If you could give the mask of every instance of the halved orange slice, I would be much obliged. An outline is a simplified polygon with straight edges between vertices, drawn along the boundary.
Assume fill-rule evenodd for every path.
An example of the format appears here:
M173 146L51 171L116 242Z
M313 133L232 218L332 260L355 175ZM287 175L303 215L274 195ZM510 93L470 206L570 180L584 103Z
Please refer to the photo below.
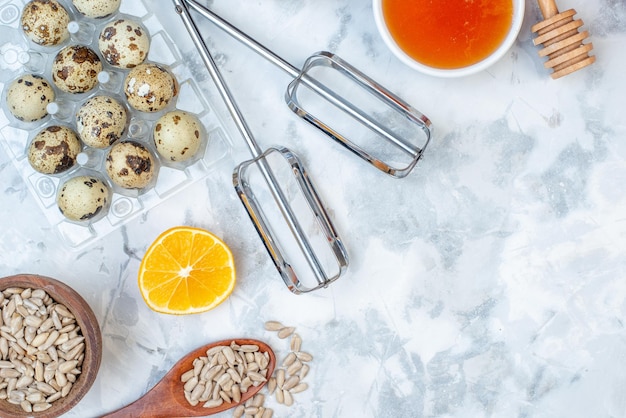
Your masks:
M163 232L151 245L146 252L140 265L138 276L138 283L141 294L148 306L156 312L179 315L204 312L216 307L229 297L235 285L235 268L232 253L226 244L218 237L203 229L185 226L178 226Z

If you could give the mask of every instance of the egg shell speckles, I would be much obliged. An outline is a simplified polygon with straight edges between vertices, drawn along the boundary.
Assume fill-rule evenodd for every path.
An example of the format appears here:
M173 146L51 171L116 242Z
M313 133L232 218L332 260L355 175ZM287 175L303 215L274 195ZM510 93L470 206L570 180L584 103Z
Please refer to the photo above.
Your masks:
M57 54L54 60L52 70L52 77L53 81L58 88L65 92L78 94L92 90L98 83L97 77L103 68L100 59L96 53L88 47L79 45L73 45L64 48Z
M156 174L157 168L154 158L149 150L141 144L133 141L123 141L113 145L106 158L106 170L109 177L114 183L123 188L130 189L139 189L144 188L149 185Z
M120 19L106 25L102 30L99 37L98 42L99 49L104 59L111 65L118 68L133 68L144 62L148 54L150 46L150 39L147 30L140 24L134 21L126 19Z
M58 174L66 171L75 165L77 156L81 151L81 144L75 132L68 127L60 126L49 126L37 134L31 142L28 151L28 160L32 167L37 171L44 174Z
M92 176L77 176L66 181L61 187L57 196L57 205L62 214L67 218L74 221L86 221L94 219L105 212L110 198L110 192L108 186L101 180Z
M135 109L144 112L156 112L165 108L169 103L178 93L178 87L176 79L167 69L155 64L141 64L130 71L126 77L124 84L124 89L129 105Z
M69 32L67 28L70 21L70 17L66 9L55 0L34 0L23 6L21 22L22 29L27 37L34 42L40 45L47 46L54 46L60 44L69 38Z
M177 110L169 112L158 119L154 126L153 133L154 142L158 153L165 159L176 162L188 160L196 155L203 141L204 131L200 122L197 117L184 111Z
M41 76L32 74L26 74L13 81L8 88L6 98L8 110L19 120L27 122L31 122L39 120L47 116L47 105L55 100L55 93L49 82Z
M72 2L78 11L85 16L90 18L99 19L107 17L116 12L120 6L121 0L73 0Z
M84 143L89 146L100 149L108 147L121 138L125 131L128 118L126 108L114 98L106 96L96 96L91 98L81 105L77 112L76 117L77 132Z

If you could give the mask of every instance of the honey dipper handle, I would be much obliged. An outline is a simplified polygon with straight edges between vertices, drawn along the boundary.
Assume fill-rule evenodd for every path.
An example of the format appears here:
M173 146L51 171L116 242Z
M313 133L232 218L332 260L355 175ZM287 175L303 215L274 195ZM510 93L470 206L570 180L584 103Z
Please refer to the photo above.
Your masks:
M559 13L558 9L554 0L538 0L538 3L542 13L544 19L548 19L558 14Z

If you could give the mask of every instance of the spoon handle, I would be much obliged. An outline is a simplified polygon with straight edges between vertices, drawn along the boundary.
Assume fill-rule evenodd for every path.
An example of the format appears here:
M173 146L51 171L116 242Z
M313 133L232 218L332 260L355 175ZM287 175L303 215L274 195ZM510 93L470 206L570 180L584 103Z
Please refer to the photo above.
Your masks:
M554 0L538 0L538 3L544 19L548 19L558 14L559 12L556 4Z
M185 410L180 408L178 404L174 402L166 402L174 398L173 392L176 390L183 391L179 383L171 379L164 378L148 392L142 397L130 404L103 416L102 418L138 418L142 417L161 418L170 418L180 416L185 416Z

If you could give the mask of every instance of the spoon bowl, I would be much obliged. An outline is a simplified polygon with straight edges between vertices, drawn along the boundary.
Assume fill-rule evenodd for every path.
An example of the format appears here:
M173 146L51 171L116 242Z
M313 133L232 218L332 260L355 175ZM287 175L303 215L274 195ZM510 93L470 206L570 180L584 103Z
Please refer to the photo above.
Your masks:
M102 417L106 418L139 417L149 416L154 418L178 416L197 417L215 414L237 406L245 402L261 390L266 381L256 387L252 386L246 392L241 394L240 402L223 403L219 406L211 408L204 408L201 403L193 407L185 397L181 377L183 373L193 369L193 361L199 357L206 356L207 350L217 346L229 346L233 341L239 345L257 345L260 351L269 353L269 363L267 367L267 377L271 376L275 367L276 359L273 350L266 343L252 339L230 339L212 343L199 347L186 355L176 363L168 373L149 391L141 398L127 406Z

